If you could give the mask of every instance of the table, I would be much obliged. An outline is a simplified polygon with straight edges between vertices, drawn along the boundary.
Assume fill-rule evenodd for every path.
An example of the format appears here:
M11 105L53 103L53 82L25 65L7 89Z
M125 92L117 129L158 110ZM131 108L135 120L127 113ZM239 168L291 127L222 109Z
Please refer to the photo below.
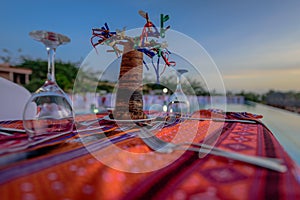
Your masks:
M249 113L242 113L232 112L222 113L211 110L202 110L195 112L194 116L209 117L221 116L232 119L246 119L255 121L255 124L241 123L224 123L208 121L178 120L155 134L163 140L175 142L186 138L194 142L212 141L219 148L244 154L264 156L282 159L288 168L287 172L281 173L226 158L210 155L199 158L197 153L186 151L163 154L152 151L142 140L133 134L136 130L122 130L113 122L102 120L91 125L103 128L79 133L75 131L31 147L25 150L19 151L18 155L30 151L37 150L26 159L11 163L5 163L0 166L0 192L2 200L21 199L112 199L296 199L300 199L299 167L287 154L270 131L259 120L260 116ZM10 148L27 142L26 135L16 133L12 136L0 136L0 150ZM1 121L0 126L22 128L22 121ZM77 121L83 121L96 117L101 118L108 113L78 116ZM8 156L16 154L3 153L0 157L3 161ZM78 130L83 127L77 126Z

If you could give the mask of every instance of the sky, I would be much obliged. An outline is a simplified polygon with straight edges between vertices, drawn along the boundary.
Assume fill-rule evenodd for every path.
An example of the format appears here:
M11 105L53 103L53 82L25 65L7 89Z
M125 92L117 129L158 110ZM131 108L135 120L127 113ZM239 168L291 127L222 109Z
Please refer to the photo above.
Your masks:
M182 33L191 38L201 45L209 55L219 70L224 82L226 90L236 92L243 90L261 93L271 89L285 91L300 91L300 1L293 0L285 1L274 0L256 1L247 0L243 1L234 0L222 1L213 0L209 1L189 0L126 0L103 1L89 0L53 0L49 1L31 0L24 1L8 0L0 0L0 25L1 23L0 53L4 55L2 49L8 49L16 58L19 54L17 49L22 49L21 54L34 58L46 58L46 53L43 46L29 37L28 33L33 30L47 30L62 33L72 38L70 43L58 48L57 53L57 58L63 61L82 62L93 49L90 43L92 28L100 28L106 21L111 30L122 29L125 25L127 30L144 26L145 20L139 16L138 11L143 10L149 13L151 20L158 26L160 13L169 15L171 19L167 22L171 27L171 29Z

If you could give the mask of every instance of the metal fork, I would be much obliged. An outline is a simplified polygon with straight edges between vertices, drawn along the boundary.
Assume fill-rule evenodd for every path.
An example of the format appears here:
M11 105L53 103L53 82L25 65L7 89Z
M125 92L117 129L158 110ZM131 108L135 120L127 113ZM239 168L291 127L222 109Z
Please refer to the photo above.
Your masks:
M138 134L141 139L153 150L160 153L171 153L176 150L186 150L193 151L197 152L202 155L204 153L224 157L258 166L277 171L282 173L287 171L287 167L282 164L282 160L278 159L263 157L255 156L251 156L238 153L225 151L216 147L201 143L197 144L198 143L184 143L176 144L164 141L152 134L150 130L141 127ZM190 147L195 146L197 147Z

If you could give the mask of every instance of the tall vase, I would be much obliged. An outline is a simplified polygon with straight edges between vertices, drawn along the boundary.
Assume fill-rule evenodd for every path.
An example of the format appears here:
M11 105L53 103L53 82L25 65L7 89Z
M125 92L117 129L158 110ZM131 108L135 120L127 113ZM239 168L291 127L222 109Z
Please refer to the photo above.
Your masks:
M125 43L124 48L124 52L122 56L121 67L120 65L119 81L117 86L116 101L116 105L114 110L112 114L114 119L128 120L133 119L146 119L146 116L143 111L143 97L142 93L143 77L143 53L139 51L132 49L131 45Z

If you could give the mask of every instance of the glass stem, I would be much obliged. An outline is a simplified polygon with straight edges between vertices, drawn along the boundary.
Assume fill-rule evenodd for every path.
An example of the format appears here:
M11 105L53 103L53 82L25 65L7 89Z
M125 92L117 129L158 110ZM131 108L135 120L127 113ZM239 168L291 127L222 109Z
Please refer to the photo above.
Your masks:
M178 74L177 79L177 84L176 91L181 91L182 90L181 85L181 74Z
M55 79L55 57L56 49L54 48L47 47L48 61L48 69L47 80L51 82L56 82Z

